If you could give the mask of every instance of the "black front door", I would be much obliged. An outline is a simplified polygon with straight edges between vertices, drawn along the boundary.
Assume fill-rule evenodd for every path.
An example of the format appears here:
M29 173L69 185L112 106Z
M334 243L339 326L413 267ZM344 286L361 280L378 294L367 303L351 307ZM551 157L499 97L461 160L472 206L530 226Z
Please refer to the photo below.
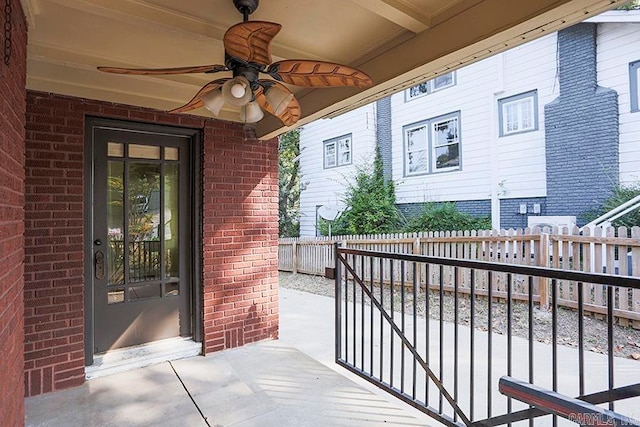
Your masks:
M92 131L92 152L91 239L87 241L91 276L92 331L93 354L178 336L190 336L192 332L191 301L192 289L192 217L190 195L190 137L102 126L93 126Z

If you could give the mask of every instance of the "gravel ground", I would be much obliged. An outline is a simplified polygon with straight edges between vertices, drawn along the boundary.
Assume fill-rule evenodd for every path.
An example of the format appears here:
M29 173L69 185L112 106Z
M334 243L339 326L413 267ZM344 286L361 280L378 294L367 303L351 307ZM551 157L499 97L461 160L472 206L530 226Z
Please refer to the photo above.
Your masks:
M320 276L279 272L279 283L282 287L330 297L334 297L334 281ZM640 330L629 327L625 327L615 324L614 329L614 352L616 356L630 358L640 360ZM607 354L607 322L585 315L584 320L585 349L603 354ZM576 312L560 308L558 312L558 343L572 347L578 347L578 317ZM534 308L534 338L539 342L551 343L552 335L552 312ZM522 302L513 302L512 335L524 338L528 337L529 312L527 304ZM506 303L493 302L492 307L492 329L495 333L506 334L507 328ZM475 328L485 331L488 329L488 304L486 298L477 298L475 304ZM459 324L470 325L471 307L469 296L459 297L458 306ZM445 321L453 322L455 298L445 293L442 314ZM429 318L439 319L440 297L438 293L432 291L429 300ZM422 317L426 315L425 293L423 289L417 296L417 314ZM405 313L412 313L413 301L413 294L410 290L405 292ZM401 293L399 289L394 289L394 310L399 312L401 305ZM383 298L386 308L390 309L390 290L385 288ZM380 287L374 287L374 295L380 296ZM356 294L356 300L360 300L359 290Z

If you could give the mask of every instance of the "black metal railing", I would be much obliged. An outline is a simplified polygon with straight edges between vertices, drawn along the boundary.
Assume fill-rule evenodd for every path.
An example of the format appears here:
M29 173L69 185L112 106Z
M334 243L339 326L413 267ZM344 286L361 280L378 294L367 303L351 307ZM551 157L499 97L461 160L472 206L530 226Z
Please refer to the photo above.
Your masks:
M421 256L343 248L336 245L335 284L335 351L337 363L447 425L454 426L493 426L520 422L530 425L557 425L568 421L591 420L595 424L619 419L605 417L612 412L632 425L640 425L640 362L629 358L615 357L614 345L628 330L616 324L614 313L617 294L640 290L640 278L468 260ZM591 415L551 410L535 398L534 393L547 393L555 403L572 401L566 396L577 397L588 406ZM606 294L607 310L603 319L585 319L584 296L596 291ZM579 301L575 310L559 309L557 290L559 286L575 287ZM551 288L550 310L541 310L534 299L534 286L542 283ZM519 381L530 385L510 395L508 385ZM504 290L498 299L493 290L495 281L499 281ZM514 289L524 289L529 298L514 298ZM595 405L604 403L606 407L598 419L594 414L600 413ZM498 384L506 384L501 395ZM469 292L458 292L463 285ZM523 390L535 390L529 396Z

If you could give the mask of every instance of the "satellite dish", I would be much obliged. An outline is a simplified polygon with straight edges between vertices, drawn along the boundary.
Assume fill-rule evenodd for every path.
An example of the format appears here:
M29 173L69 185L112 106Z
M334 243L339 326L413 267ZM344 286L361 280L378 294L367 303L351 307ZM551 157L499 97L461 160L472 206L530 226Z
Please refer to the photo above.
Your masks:
M332 221L336 220L336 219L341 212L341 211L337 206L327 205L323 205L318 208L318 213L320 217L328 221Z

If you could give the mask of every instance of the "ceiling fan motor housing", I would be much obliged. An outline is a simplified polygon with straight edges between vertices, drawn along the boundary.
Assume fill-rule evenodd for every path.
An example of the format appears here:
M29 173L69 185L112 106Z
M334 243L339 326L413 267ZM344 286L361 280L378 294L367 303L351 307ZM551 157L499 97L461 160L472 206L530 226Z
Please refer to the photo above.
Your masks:
M238 11L244 15L245 13L248 15L252 14L257 8L260 0L233 0L234 5Z

